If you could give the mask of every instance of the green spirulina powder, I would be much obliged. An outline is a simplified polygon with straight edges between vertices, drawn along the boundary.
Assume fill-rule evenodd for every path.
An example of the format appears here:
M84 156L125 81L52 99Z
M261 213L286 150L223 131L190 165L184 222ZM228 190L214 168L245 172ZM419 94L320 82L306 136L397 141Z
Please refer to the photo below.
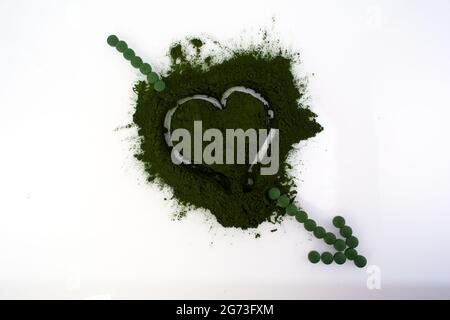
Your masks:
M230 48L213 42L217 47L215 51L209 53L204 50L207 39L192 38L185 41L176 43L170 48L169 55L171 59L170 68L162 78L166 84L166 89L162 92L156 92L148 83L141 81L135 85L134 90L138 96L133 120L138 128L140 147L137 158L143 162L150 181L170 188L180 208L180 213L185 212L187 208L203 208L209 210L223 227L253 228L265 221L278 222L286 211L265 197L267 190L273 186L278 186L284 194L294 195L292 178L289 174L290 165L286 162L294 144L316 135L322 128L315 120L316 115L305 105L300 102L305 94L305 81L296 79L292 72L292 66L298 62L298 54L284 50L279 43L264 38L259 44L238 48ZM270 127L279 129L279 169L276 175L260 175L259 166L253 169L254 184L250 191L243 189L242 182L248 171L248 165L214 164L206 167L227 177L230 183L228 190L207 175L172 162L170 151L164 139L164 119L168 110L176 106L179 99L198 94L208 95L219 100L227 89L235 86L244 86L252 89L261 94L269 103L275 114ZM193 135L193 121L202 120L203 131L209 128L217 128L222 131L225 138L225 129L266 128L266 112L259 101L246 93L232 93L224 110L220 110L203 101L196 100L183 104L173 116L171 131L176 128L187 128Z

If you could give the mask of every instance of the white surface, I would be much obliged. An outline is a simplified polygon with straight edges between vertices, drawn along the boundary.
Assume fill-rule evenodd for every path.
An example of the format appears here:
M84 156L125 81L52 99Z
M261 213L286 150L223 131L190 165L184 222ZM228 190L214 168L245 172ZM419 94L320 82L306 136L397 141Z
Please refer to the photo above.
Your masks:
M0 146L0 298L7 298L96 298L309 298L450 297L449 217L450 201L450 154L448 150L450 103L450 48L448 38L450 27L450 3L446 1L227 1L226 5L217 6L208 1L120 1L2 1L0 5L0 120ZM131 87L139 76L105 41L107 35L114 33L127 40L131 47L159 70L169 62L166 54L169 44L176 39L205 32L223 41L256 32L260 27L271 27L273 15L276 19L275 28L285 43L302 52L302 72L309 75L312 106L325 130L302 146L298 160L299 200L318 222L327 226L334 215L343 214L359 236L362 250L372 264L380 266L382 290L366 289L367 273L348 264L342 267L309 265L305 257L310 249L326 249L320 242L314 240L294 221L288 218L271 234L272 225L264 224L258 230L263 236L254 240L254 233L220 228L207 213L195 212L182 221L171 221L172 209L158 188L147 185L141 168L130 149L135 131L114 129L130 122L134 96Z

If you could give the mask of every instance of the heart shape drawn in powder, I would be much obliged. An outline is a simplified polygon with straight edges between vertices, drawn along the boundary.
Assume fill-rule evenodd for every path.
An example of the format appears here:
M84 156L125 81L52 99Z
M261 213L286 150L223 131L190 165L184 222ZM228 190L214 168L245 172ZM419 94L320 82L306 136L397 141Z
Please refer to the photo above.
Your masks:
M242 86L234 86L224 92L220 101L213 97L199 94L183 98L177 101L176 106L168 110L165 117L164 122L165 133L164 134L165 141L177 163L187 166L188 168L200 173L208 176L217 182L228 192L230 191L230 181L225 175L201 164L194 164L191 160L184 158L182 154L177 150L174 147L172 140L171 128L172 118L179 107L189 101L196 100L202 100L208 102L218 109L221 110L225 109L227 104L228 99L233 93L238 92L244 93L249 95L261 102L266 111L266 123L268 134L265 140L261 145L256 155L252 161L250 161L248 171L246 176L243 180L243 188L246 192L251 191L254 181L252 173L253 166L261 160L267 152L270 144L274 137L274 130L271 130L271 123L274 118L274 112L265 98L259 93L252 89Z

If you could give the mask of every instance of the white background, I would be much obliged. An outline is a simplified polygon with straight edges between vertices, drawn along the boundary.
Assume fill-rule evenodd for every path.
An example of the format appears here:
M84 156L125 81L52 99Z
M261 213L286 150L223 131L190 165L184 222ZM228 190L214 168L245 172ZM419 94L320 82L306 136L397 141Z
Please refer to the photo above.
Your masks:
M203 1L0 1L0 9L0 298L369 298L418 297L450 298L450 227L449 112L450 100L450 2L446 1ZM221 228L207 212L192 212L182 221L172 221L174 206L163 198L168 195L147 184L141 165L133 159L134 129L115 129L130 123L134 98L131 85L141 76L116 52L106 44L106 37L113 32L127 41L132 48L160 72L168 63L167 50L172 41L192 35L209 34L223 42L273 25L284 43L301 52L303 64L298 71L309 76L312 107L325 130L302 146L294 161L299 184L299 202L319 223L329 227L332 216L342 213L360 238L360 249L381 271L381 290L366 289L367 272L351 265L309 265L306 256L310 249L324 250L325 246L313 238L290 217L277 227L267 223L252 231ZM255 240L255 232L261 232L261 238Z

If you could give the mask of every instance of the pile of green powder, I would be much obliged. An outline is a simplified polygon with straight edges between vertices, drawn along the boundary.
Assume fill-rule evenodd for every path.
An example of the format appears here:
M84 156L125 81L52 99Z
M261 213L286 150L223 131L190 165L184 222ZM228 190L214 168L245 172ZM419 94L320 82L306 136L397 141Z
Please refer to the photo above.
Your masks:
M174 199L179 204L180 212L185 212L186 208L203 208L209 210L223 227L253 228L265 221L278 221L285 212L266 198L267 189L277 185L284 193L291 194L292 178L288 173L290 167L287 162L289 154L295 144L315 135L323 129L315 120L316 115L306 106L299 103L305 92L305 82L295 78L292 72L293 65L297 63L298 55L283 49L279 43L264 39L260 44L237 48L230 48L214 42L217 50L208 53L205 47L209 40L195 38L176 43L170 49L169 55L171 60L170 67L163 78L167 88L162 92L157 92L147 83L141 80L133 87L137 95L137 101L133 120L138 128L140 149L136 156L144 165L149 181L170 188ZM232 86L244 86L258 92L268 101L274 112L272 127L279 129L279 157L280 165L277 175L259 175L259 168L254 169L255 183L250 192L242 189L242 180L248 169L248 165L240 165L214 164L209 167L229 178L230 190L226 191L222 186L207 176L172 162L170 151L164 139L164 119L168 110L176 106L179 99L198 94L208 95L220 100L224 92ZM173 117L172 123L173 129L178 127L192 130L193 122L200 119L203 123L203 130L210 128L219 128L225 134L225 129L242 128L265 128L266 113L257 100L245 93L233 93L224 110L215 109L203 101L192 101L182 106Z

